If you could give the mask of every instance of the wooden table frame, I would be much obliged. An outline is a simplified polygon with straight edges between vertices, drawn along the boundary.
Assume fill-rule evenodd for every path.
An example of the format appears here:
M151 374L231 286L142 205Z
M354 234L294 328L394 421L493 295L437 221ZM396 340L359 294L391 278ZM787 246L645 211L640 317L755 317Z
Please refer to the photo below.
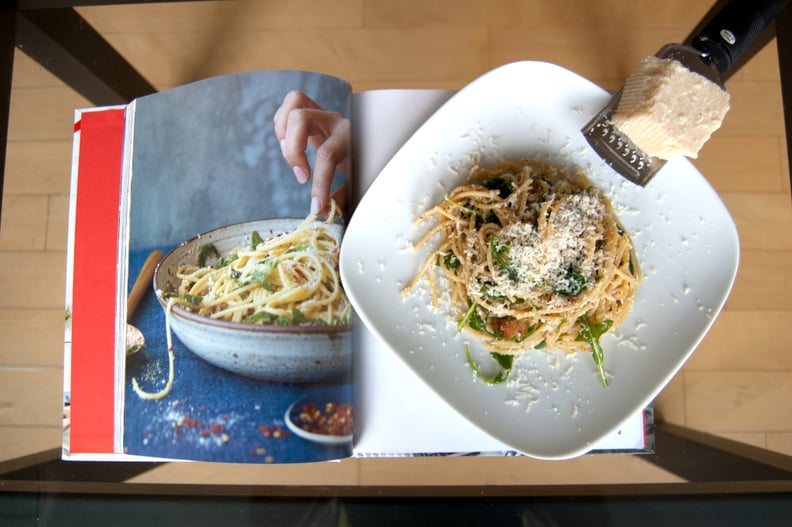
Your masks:
M792 492L792 457L786 456L674 425L658 423L655 428L656 454L641 454L643 458L687 480L684 484L528 487L518 486L496 487L392 487L378 488L356 487L272 487L235 489L227 486L202 486L199 492L219 495L232 495L241 492L247 495L364 497L371 496L438 496L452 493L456 496L502 496L637 494L759 493ZM20 0L15 2L0 0L0 191L3 183L14 52L17 47L97 106L119 104L156 91L119 53L75 11L74 7L146 2L99 0L74 1ZM0 490L9 491L128 493L195 493L197 488L190 485L158 486L124 484L128 479L160 465L152 462L114 463L61 461L59 448L0 464ZM788 6L741 61L747 61L774 37L778 47L788 155L792 160L792 7ZM709 19L708 13L691 35ZM709 12L717 11L720 1Z

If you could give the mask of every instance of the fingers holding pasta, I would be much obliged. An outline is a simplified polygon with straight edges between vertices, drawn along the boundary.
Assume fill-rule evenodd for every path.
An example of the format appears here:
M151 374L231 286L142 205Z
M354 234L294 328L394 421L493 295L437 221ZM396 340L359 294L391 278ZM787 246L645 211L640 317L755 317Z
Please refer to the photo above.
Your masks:
M311 194L311 214L328 214L332 198L341 208L345 208L348 202L350 166L351 124L349 120L339 113L324 110L312 99L302 92L294 90L288 93L273 118L275 134L280 144L283 155L293 169L295 177L299 183L307 183L312 177ZM331 195L331 186L337 169L343 174L346 180L342 186ZM306 152L309 146L316 151L314 166L312 171Z

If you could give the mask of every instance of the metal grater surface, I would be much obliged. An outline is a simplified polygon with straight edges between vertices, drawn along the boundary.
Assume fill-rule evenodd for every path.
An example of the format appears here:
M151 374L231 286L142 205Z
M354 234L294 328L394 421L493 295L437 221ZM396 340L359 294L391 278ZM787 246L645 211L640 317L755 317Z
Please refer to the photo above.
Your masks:
M649 156L629 140L626 135L622 134L610 120L617 107L620 99L621 92L617 92L610 101L582 130L583 134L591 146L607 164L624 177L632 182L644 187L665 164L664 160Z

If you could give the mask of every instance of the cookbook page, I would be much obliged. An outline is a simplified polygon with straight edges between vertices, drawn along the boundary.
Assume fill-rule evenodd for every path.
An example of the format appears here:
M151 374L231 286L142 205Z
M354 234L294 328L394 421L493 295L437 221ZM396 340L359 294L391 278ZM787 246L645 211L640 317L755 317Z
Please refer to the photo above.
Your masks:
M139 99L133 104L132 147L127 153L128 251L119 261L128 261L127 283L130 290L149 256L159 250L164 256L141 302L128 319L130 324L141 331L146 344L139 351L133 343L117 346L118 360L126 365L119 387L124 407L118 440L126 454L144 457L242 463L293 463L343 458L351 454L351 431L343 428L351 405L351 311L337 294L333 275L342 231L339 225L310 215L310 184L300 184L283 156L272 119L288 92L299 89L325 110L349 118L351 110L350 87L345 81L313 72L267 71L235 74L209 79ZM344 181L344 174L336 173L335 189ZM315 151L307 148L311 167Z

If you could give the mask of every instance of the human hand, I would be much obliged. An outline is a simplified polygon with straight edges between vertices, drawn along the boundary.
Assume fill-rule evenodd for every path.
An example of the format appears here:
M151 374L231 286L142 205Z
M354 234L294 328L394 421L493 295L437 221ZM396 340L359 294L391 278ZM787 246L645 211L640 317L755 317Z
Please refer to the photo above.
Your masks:
M305 183L313 176L311 191L311 214L326 214L330 209L330 199L334 199L341 209L345 209L348 201L350 168L351 125L349 120L343 117L340 113L323 110L316 102L302 92L294 90L288 93L273 118L276 137L279 141L283 155L292 167L298 182ZM345 177L343 185L330 196L330 188L337 167ZM309 144L315 149L316 153L313 174L306 155L306 149Z

